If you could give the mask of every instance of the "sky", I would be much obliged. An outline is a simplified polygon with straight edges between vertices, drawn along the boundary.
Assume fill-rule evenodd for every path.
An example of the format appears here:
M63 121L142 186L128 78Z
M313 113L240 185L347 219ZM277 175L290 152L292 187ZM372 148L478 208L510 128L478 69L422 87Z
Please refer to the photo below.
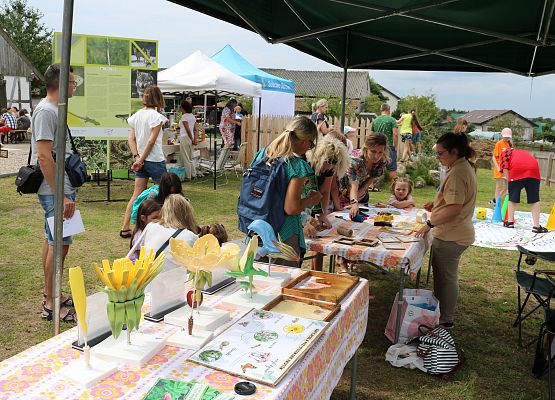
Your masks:
M198 49L211 56L227 44L232 45L240 54L257 67L278 68L297 70L340 70L339 68L283 44L277 45L268 44L256 34L230 24L164 0L75 0L74 5L73 33L159 40L159 67L170 67ZM540 116L554 118L553 97L555 90L555 74L532 79L506 73L477 73L398 71L371 70L370 74L377 82L398 96L435 94L438 106L447 109L471 110L476 109L511 109L528 118ZM27 0L28 4L44 13L42 21L47 27L56 31L61 31L63 15L63 0Z

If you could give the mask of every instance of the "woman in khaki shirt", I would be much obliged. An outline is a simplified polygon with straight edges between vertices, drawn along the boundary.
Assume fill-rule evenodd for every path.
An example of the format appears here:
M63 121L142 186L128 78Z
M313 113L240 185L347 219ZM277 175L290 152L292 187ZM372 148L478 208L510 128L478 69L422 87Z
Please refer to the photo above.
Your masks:
M446 133L437 140L435 151L440 163L448 168L445 178L433 202L425 204L423 208L432 213L423 228L417 233L417 237L424 237L431 229L433 234L432 251L432 265L434 277L434 293L440 304L440 325L450 329L453 325L453 316L459 294L458 269L461 255L474 241L474 227L472 221L476 198L476 172L471 160L475 154L465 133Z

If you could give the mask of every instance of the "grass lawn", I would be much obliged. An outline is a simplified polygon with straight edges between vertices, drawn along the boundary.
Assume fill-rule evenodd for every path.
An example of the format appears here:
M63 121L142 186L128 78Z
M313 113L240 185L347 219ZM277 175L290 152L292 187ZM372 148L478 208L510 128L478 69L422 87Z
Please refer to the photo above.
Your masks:
M365 338L360 350L357 399L538 399L545 396L545 380L534 379L530 371L534 349L522 349L517 346L517 330L511 327L516 313L516 288L513 271L517 261L517 253L513 252L471 247L464 253L460 273L461 294L455 318L456 324L453 334L459 346L465 350L467 363L450 384L420 372L394 368L383 360L389 344L383 333L397 288L398 274L386 274L369 267L359 274L370 281L370 299L368 324ZM20 196L16 194L13 177L0 179L0 193L4 193L0 205L1 244L0 249L0 313L3 317L0 339L0 360L7 358L49 337L52 331L52 324L41 320L41 294L43 282L40 253L43 237L43 215L36 197L32 195ZM86 232L75 237L65 265L84 267L88 293L98 290L99 283L90 267L92 262L120 257L126 254L129 243L117 236L126 202L85 202L105 199L107 189L89 183L79 191L78 205L84 220ZM234 176L228 186L221 187L214 193L210 182L199 184L185 183L185 195L192 201L198 224L205 224L217 222L225 225L231 238L241 237L237 229L236 205L240 182ZM490 171L479 170L478 205L485 206L495 190ZM116 180L111 188L111 199L127 199L131 193L132 181ZM349 390L350 371L348 366L340 383L331 399L347 399ZM548 212L555 201L555 189L542 186L542 212ZM414 196L419 206L433 198L434 188L415 190ZM536 336L541 316L538 312L535 322L525 324L524 333ZM386 201L389 192L372 193L371 201ZM64 275L64 292L68 292L66 271ZM519 209L529 211L525 204ZM73 326L62 324L64 330Z

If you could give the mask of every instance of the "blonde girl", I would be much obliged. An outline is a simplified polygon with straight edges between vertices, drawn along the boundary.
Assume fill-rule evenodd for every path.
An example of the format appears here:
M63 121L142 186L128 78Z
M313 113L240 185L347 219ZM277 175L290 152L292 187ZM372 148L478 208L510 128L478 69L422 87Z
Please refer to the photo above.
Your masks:
M313 149L307 152L307 159L315 173L310 184L305 187L305 193L309 193L310 189L317 190L322 194L322 198L321 202L312 208L309 223L305 225L305 234L310 237L314 237L316 228L320 227L327 228L331 227L331 224L327 217L329 208L330 194L334 187L337 193L337 178L341 179L344 175L349 164L349 159L347 148L344 143L332 136L333 131L318 142L317 146ZM312 265L312 269L322 270L323 258L322 254L318 253L316 258L313 258ZM340 135L341 139L345 140L344 135Z
M340 182L340 191L342 198L342 203L348 203L350 207L350 213L351 217L355 217L359 211L359 202L368 202L368 188L373 186L374 180L384 174L385 168L389 162L389 153L387 150L387 139L384 134L373 132L367 136L362 149L358 152L355 152L356 156L350 158L350 164L346 171L346 175Z
M151 222L145 229L144 242L144 246L148 249L153 249L154 252L158 251L166 242L178 229L183 229L175 239L183 240L191 246L193 246L198 237L196 233L199 229L194 217L194 212L190 203L186 198L179 194L171 194L166 199L161 209L159 220ZM170 270L179 266L172 257L167 246L165 251L164 271Z
M313 169L303 158L307 151L314 148L317 137L316 125L308 118L304 116L296 116L287 126L284 132L279 136L264 150L259 151L255 157L255 160L267 155L269 164L282 156L285 160L285 174L287 182L287 188L284 202L285 220L279 231L280 239L291 246L302 256L306 251L306 247L300 215L305 208L313 206L320 202L322 195L319 191L312 191L304 197L302 195L307 177L314 174ZM281 264L299 267L301 264L278 260Z
M411 180L404 177L400 177L395 180L391 185L390 190L392 195L389 199L388 204L396 208L403 209L409 209L415 207L415 203L413 199L411 194L413 189L413 184Z
M329 131L334 129L334 127L329 125L328 120L327 122L326 114L328 110L329 104L326 99L319 99L313 106L313 112L311 116L311 120L316 124L319 136L326 135Z

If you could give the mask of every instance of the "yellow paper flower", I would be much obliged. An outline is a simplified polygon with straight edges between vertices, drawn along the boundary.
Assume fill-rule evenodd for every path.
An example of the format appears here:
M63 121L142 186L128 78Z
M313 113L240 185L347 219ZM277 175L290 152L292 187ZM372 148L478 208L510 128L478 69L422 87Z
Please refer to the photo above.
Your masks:
M239 246L235 245L229 245L221 247L216 237L212 234L208 234L198 239L191 248L185 241L171 238L169 243L170 247L170 251L175 260L184 267L195 273L199 271L211 271L220 266L228 265L232 260L238 256L239 252Z
M247 247L244 252L239 262L239 267L241 271L245 271L245 267L249 256L253 256L253 258L255 258L258 250L258 236L254 235L250 240Z

